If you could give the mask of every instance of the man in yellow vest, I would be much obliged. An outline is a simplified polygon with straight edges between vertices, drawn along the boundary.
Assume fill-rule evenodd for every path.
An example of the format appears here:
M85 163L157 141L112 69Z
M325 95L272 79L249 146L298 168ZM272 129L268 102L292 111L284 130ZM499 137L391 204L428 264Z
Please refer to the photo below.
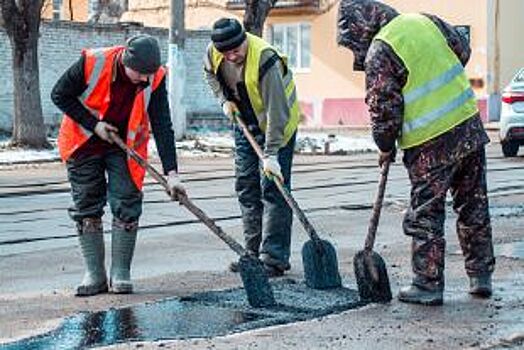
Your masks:
M417 14L400 14L391 7L374 0L341 0L338 17L338 43L354 52L354 71L366 71L366 99L371 117L373 137L380 151L379 166L387 159L395 160L396 142L403 151L403 162L408 171L411 183L411 200L403 224L405 234L412 237L412 266L414 277L410 286L400 289L399 301L429 305L443 304L445 246L444 229L446 193L450 190L453 197L453 207L458 216L457 232L465 260L466 271L470 280L470 294L480 297L488 297L492 294L491 277L495 264L486 183L486 169L485 146L489 141L480 119L475 97L463 68L469 60L470 50L468 43L454 28L436 16Z
M237 112L246 123L264 152L262 167L265 176L260 174L259 165L260 161L239 127L235 125L235 160L236 188L242 214L246 247L248 251L255 255L260 255L269 276L280 276L289 268L292 213L270 177L275 176L279 177L287 188L290 188L292 160L296 134L300 116L295 86L291 71L287 65L287 59L263 39L245 32L241 24L235 19L223 18L214 23L210 44L204 58L204 70L209 86L221 104L224 113L233 123ZM234 272L238 271L238 266L234 263L229 267Z
M75 221L86 269L82 283L76 289L76 296L89 296L109 291L104 260L105 256L102 219L107 199L110 205L113 218L111 232L111 266L109 284L113 293L131 293L133 289L130 277L130 270L137 236L138 222L142 209L144 170L111 140L110 133L117 133L133 149L145 158L151 126L173 200L185 192L177 171L175 144L166 89L166 70L161 64L160 49L156 38L143 34L130 38L126 45L83 50L81 56L62 76L54 86L51 97L56 106L65 113L63 118L58 141L61 156L66 164L73 197L73 205L69 210L70 217Z

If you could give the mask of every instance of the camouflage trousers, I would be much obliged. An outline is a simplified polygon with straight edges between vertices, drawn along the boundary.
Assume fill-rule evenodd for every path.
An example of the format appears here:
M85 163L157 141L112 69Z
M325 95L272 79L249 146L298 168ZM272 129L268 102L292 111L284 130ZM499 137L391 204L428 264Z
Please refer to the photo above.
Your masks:
M445 245L444 230L446 193L450 190L453 198L453 208L457 215L456 230L465 260L465 270L470 277L491 274L494 269L495 261L492 242L492 234L487 193L486 174L486 159L484 146L477 151L470 153L457 161L444 164L433 161L438 157L436 149L434 155L429 152L422 152L410 165L406 164L412 186L410 206L405 216L403 226L405 234L412 237L412 267L414 274L413 284L431 290L444 290Z
M240 129L235 125L235 170L236 180L235 187L238 197L242 216L246 249L260 256L263 262L282 271L289 270L290 266L289 262L290 252L292 217L292 212L274 183L261 173L261 162ZM291 178L291 171L295 139L295 135L286 146L282 147L277 154L284 180L284 186L290 190ZM264 135L260 133L255 134L255 138L259 144L263 148L265 141Z

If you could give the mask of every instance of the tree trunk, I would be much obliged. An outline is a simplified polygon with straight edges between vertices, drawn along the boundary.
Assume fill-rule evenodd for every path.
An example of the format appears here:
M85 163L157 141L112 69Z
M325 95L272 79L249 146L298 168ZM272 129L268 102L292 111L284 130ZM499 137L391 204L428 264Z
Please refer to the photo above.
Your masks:
M267 16L272 7L276 4L277 0L246 0L246 6L243 20L245 29L249 32L260 37L262 36L264 24Z
M46 137L46 130L43 118L40 95L38 53L38 44L42 5L43 0L0 0L1 10L4 21L5 29L11 43L12 55L13 79L14 109L12 144L18 146L28 146L34 148L45 148L49 147Z
M34 33L28 33L29 36L26 43L22 44L12 41L13 76L14 94L14 107L15 113L13 123L13 127L12 144L16 145L27 146L34 148L43 148L48 146L46 138L46 128L44 124L41 102L39 79L38 50L37 51L38 39L38 32Z

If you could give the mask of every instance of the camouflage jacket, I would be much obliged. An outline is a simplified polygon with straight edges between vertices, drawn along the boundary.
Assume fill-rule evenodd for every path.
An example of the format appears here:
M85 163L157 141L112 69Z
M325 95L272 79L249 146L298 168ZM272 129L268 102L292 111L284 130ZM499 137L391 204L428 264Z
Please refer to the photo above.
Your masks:
M402 89L407 82L408 72L404 64L389 45L379 40L373 41L373 37L388 23L399 14L396 10L380 2L371 0L342 0L339 8L338 27L338 43L353 50L355 58L355 67L360 66L365 69L366 79L366 103L369 108L371 120L373 138L380 150L389 151L393 149L402 129L402 120L404 104L403 100ZM430 152L435 153L434 157L429 157L441 164L456 161L489 142L488 138L478 114L448 132L417 147L409 149L404 152L404 162L408 165L422 153ZM454 27L434 15L425 14L438 27L446 39L449 46L465 67L469 59L471 51L467 43Z

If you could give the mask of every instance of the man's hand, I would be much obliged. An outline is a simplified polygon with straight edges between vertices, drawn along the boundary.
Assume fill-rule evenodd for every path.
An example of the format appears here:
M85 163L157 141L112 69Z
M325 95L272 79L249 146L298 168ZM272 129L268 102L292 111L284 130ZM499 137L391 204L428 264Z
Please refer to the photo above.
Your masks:
M383 164L389 159L393 164L395 162L396 154L396 148L393 148L392 150L388 152L384 152L379 150L379 156L378 163L380 168L382 168Z
M94 131L97 136L104 141L108 142L109 143L113 143L113 141L111 137L110 136L110 132L118 133L118 129L116 127L109 124L103 121L99 121L96 125Z
M239 113L239 111L235 103L231 101L227 101L227 99L222 105L223 113L228 117L231 122L234 122L235 120L235 114L238 113Z
M270 178L272 177L270 176L277 176L283 184L284 180L281 170L280 164L279 164L277 156L265 156L263 159L263 171L266 176Z
M180 177L176 171L174 170L173 170L168 173L168 180L167 180L169 188L169 196L170 194L172 200L177 201L179 201L182 196L187 196L187 194L184 186Z

